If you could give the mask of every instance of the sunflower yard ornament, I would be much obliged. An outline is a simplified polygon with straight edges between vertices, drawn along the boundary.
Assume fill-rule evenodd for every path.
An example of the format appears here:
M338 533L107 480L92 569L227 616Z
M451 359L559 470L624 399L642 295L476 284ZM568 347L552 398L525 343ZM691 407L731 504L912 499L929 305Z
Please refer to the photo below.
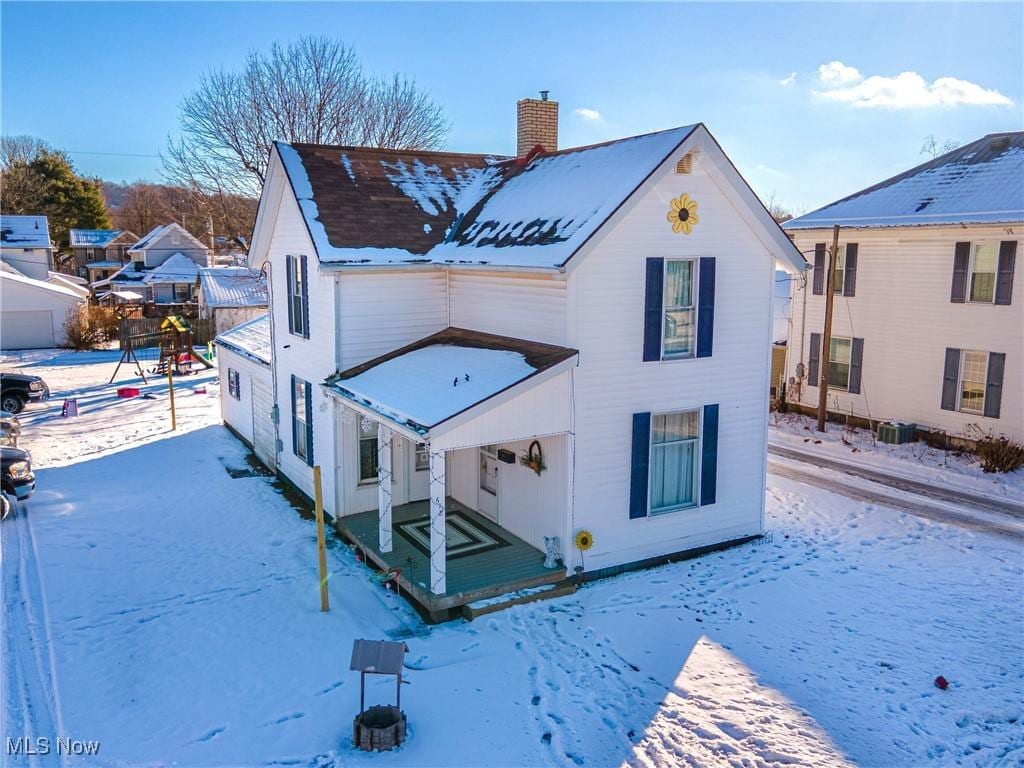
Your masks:
M593 537L590 531L586 530L579 530L575 537L575 542L576 548L582 552L589 550L593 545Z
M682 233L687 235L691 233L693 226L700 222L697 213L697 202L690 199L688 194L684 194L670 201L670 209L667 214L667 221L671 224L673 232L677 234Z

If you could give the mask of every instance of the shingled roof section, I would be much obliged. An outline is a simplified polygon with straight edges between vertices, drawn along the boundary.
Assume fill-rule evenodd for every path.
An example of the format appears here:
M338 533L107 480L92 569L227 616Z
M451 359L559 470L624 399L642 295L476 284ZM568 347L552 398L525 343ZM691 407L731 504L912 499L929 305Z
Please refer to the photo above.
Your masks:
M850 227L880 227L1019 222L1024 218L1024 131L991 134L842 199L782 224L785 230L830 228L835 224Z
M386 259L389 263L429 261L425 254L442 240L456 217L455 199L497 160L493 156L439 152L385 150L278 142L277 147L302 210L321 261L359 264Z

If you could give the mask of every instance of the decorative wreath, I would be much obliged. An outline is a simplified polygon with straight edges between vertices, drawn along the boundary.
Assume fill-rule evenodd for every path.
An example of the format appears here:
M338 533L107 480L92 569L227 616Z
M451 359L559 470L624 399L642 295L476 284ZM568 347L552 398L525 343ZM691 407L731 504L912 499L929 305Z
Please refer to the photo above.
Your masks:
M593 537L590 531L586 530L581 530L577 532L574 540L576 548L582 552L588 551L593 545Z
M698 205L696 201L690 199L687 193L671 200L670 207L666 217L671 226L674 233L690 234L694 225L700 221L697 212Z
M530 445L527 453L520 458L520 463L524 466L532 470L539 476L546 468L543 458L542 448L538 440L534 440Z

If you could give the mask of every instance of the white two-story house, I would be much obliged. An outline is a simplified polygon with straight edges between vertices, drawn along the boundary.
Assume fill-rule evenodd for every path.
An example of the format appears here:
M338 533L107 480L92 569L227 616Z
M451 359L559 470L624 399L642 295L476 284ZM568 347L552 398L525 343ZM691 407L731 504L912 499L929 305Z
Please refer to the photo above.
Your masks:
M338 529L435 619L473 600L578 575L588 578L747 540L762 533L765 498L766 439L774 270L802 271L804 261L701 123L582 148L556 150L556 102L521 100L516 158L279 143L273 149L250 252L252 268L268 267L278 472L307 496L314 497L312 467L321 467L323 503Z
M827 365L829 412L869 422L894 420L913 423L946 437L975 440L984 435L1003 435L1024 442L1024 271L1014 266L1024 232L1024 131L987 136L783 225L801 252L813 257L814 269L803 282L795 281L785 380L788 400L809 409L818 407L820 377ZM834 307L830 350L822 349L829 249L835 224L841 228L833 281Z

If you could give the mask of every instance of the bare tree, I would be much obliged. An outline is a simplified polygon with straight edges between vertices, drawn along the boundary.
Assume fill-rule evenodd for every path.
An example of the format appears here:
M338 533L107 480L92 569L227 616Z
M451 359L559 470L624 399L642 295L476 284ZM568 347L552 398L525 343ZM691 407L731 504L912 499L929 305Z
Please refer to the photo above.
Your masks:
M951 140L947 140L939 145L934 135L928 135L924 140L919 154L928 156L934 158L958 148L958 144Z
M777 197L777 193L773 190L764 202L765 207L776 222L780 224L794 218L794 213Z
M266 165L273 140L329 144L364 145L378 147L430 149L438 147L449 129L442 111L414 82L398 75L386 80L366 76L353 50L338 41L320 37L305 37L284 47L275 43L268 53L251 52L241 71L213 71L203 77L197 89L186 97L180 106L180 139L169 139L164 158L165 173L172 184L201 190L206 194L257 194L265 178Z
M225 194L206 195L190 187L172 186L137 181L123 188L123 201L113 211L114 222L119 228L128 229L140 235L144 234L157 225L173 221L180 224L205 243L209 233L209 223L211 219L216 235L229 238L238 237L249 238L257 204L255 199L245 196Z

